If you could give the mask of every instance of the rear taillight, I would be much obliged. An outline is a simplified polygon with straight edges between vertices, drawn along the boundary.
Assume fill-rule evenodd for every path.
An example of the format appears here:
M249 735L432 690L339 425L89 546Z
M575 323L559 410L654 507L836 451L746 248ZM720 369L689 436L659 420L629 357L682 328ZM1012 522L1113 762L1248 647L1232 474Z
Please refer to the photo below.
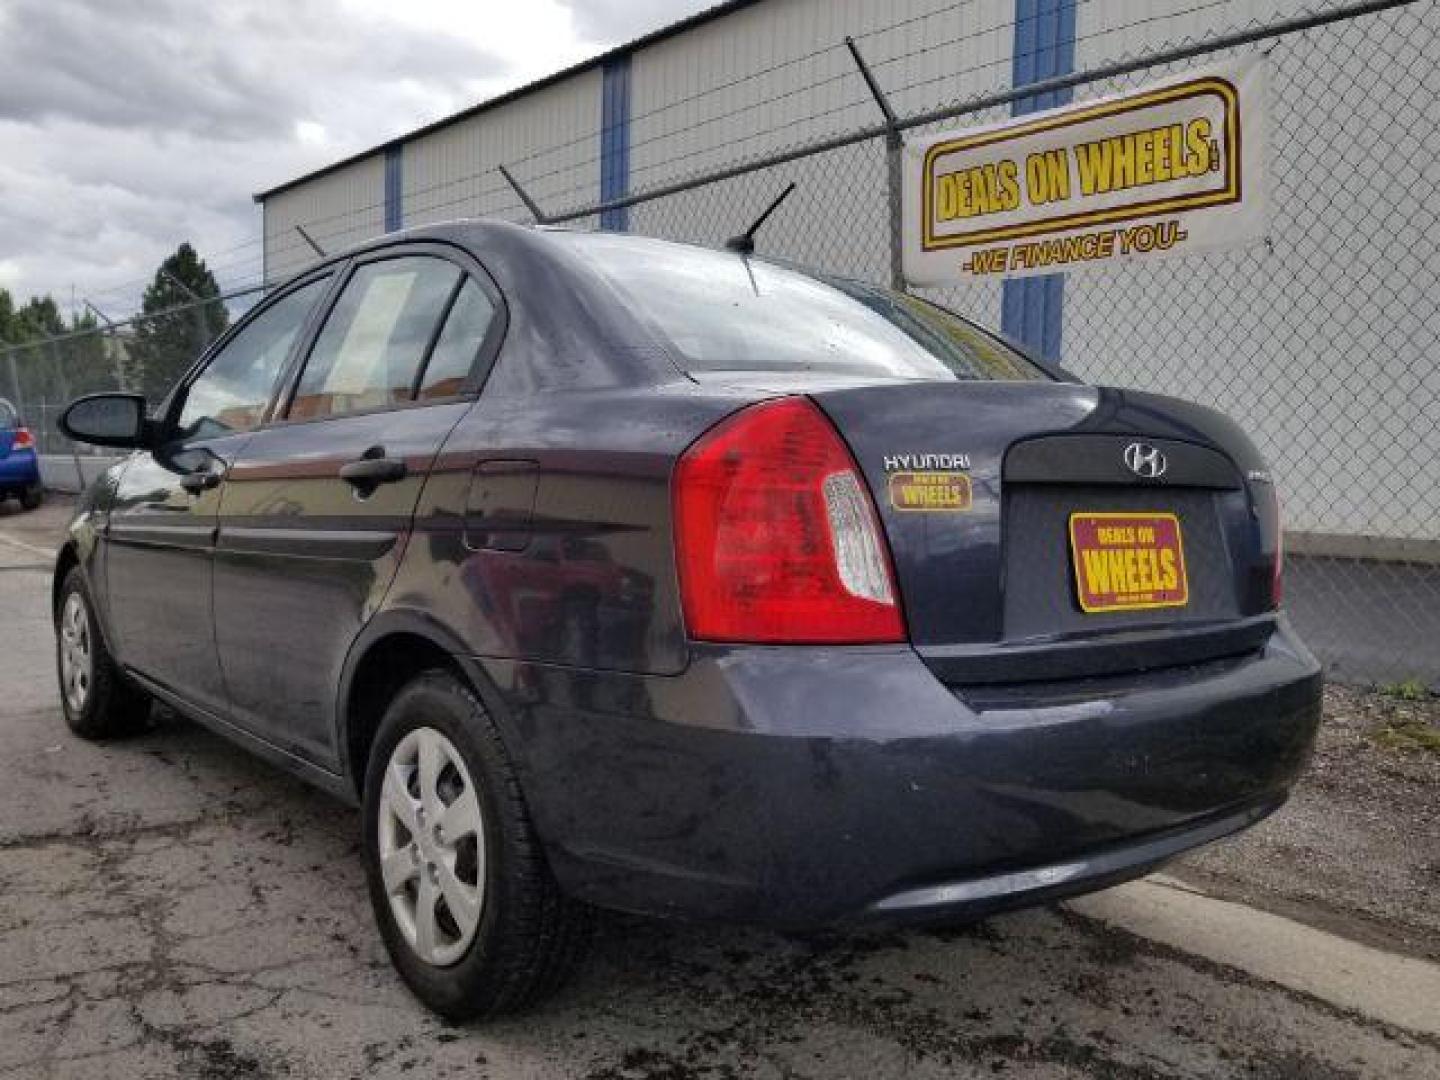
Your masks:
M35 440L33 434L27 428L21 427L15 430L12 443L12 449L17 450L33 449L35 446Z
M885 541L872 503L852 456L827 418L808 399L791 396L746 408L705 433L678 461L674 478L675 541L685 621L692 639L765 643L871 643L904 641L905 630Z

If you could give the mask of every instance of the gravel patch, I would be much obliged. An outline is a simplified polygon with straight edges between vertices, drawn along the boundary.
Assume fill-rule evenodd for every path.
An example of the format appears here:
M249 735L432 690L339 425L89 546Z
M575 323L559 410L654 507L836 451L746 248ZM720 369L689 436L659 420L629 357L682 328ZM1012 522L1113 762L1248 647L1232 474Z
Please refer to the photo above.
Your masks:
M1328 685L1325 694L1325 713L1313 761L1285 808L1245 835L1184 857L1171 872L1214 894L1224 895L1389 949L1440 961L1440 703L1440 698L1414 687L1397 687L1388 692Z

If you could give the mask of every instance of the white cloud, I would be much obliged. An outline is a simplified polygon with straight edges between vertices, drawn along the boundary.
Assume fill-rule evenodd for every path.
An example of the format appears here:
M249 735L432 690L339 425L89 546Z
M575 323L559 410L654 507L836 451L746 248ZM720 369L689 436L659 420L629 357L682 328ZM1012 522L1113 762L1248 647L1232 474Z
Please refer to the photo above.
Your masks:
M304 145L323 146L327 141L327 134L325 126L312 120L302 120L295 123L295 134L297 141Z
M49 293L68 303L72 286L116 316L134 309L154 266L182 240L192 241L227 288L249 283L260 276L259 215L250 194L565 66L707 5L700 0L487 0L294 0L281 6L257 0L197 4L182 0L117 5L106 0L0 0L0 284L20 294Z

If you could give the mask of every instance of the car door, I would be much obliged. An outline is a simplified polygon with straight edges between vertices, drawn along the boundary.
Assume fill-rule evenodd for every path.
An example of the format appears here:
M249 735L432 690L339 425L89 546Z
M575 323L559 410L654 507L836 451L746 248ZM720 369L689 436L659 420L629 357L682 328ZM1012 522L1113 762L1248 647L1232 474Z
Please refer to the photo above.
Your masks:
M420 491L441 444L473 401L473 368L497 325L498 295L475 267L436 247L403 246L358 259L340 288L301 368L282 420L253 435L231 468L220 518L215 577L216 640L237 723L281 748L329 769L339 765L334 738L334 701L348 648L382 600L402 557Z
M108 624L117 656L123 663L206 710L223 715L227 704L212 632L212 560L224 475L272 403L290 357L330 280L324 273L277 296L239 327L171 398L160 424L163 442L152 451L136 453L119 476L105 537Z

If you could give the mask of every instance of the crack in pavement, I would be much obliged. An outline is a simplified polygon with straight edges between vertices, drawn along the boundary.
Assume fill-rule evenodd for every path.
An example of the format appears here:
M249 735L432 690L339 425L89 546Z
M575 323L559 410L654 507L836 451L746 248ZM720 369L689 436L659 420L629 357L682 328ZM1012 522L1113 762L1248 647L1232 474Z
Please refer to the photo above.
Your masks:
M1440 1076L1440 1046L1435 1041L1063 907L1007 915L971 927L795 937L751 929L662 923L621 916L604 918L591 961L559 996L526 1016L456 1028L422 1011L393 975L371 919L359 856L357 814L183 722L167 722L137 739L95 748L70 739L53 704L29 709L31 698L1 713L0 836L0 1077L267 1077L521 1075L539 1078L918 1077L1039 1072L1049 1077L1136 1080L1246 1076L1314 1080ZM48 641L20 664L48 670Z

